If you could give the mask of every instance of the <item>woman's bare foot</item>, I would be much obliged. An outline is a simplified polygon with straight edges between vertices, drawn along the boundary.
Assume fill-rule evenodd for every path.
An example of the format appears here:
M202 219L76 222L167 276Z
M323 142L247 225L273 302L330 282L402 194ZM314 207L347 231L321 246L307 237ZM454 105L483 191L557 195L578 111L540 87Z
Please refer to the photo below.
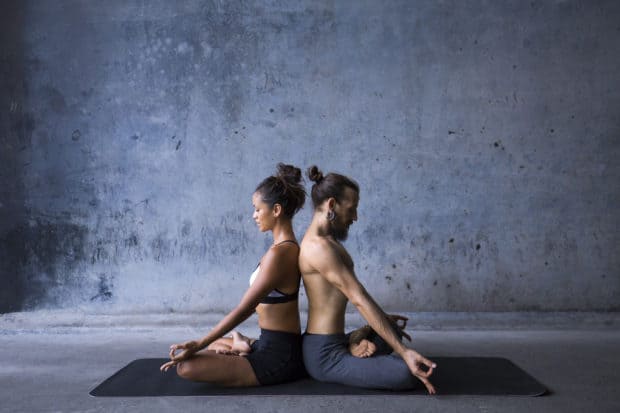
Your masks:
M371 356L375 353L376 349L375 344L366 339L362 339L358 344L351 343L349 346L349 350L351 354L355 357L362 358L366 358Z
M238 354L242 356L249 354L251 351L251 344L253 340L243 335L236 331L233 331L232 334L233 343L231 349L231 351Z
M208 346L206 350L214 351L220 354L227 354L231 352L232 338L224 337L226 338L221 338L215 341Z

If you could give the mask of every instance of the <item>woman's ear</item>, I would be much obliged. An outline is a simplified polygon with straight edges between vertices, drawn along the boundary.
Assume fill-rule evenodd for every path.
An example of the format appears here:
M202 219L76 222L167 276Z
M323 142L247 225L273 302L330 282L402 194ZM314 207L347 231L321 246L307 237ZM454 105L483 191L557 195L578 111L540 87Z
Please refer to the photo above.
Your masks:
M282 207L281 204L277 203L273 205L273 214L275 218L277 218L281 215L282 211Z

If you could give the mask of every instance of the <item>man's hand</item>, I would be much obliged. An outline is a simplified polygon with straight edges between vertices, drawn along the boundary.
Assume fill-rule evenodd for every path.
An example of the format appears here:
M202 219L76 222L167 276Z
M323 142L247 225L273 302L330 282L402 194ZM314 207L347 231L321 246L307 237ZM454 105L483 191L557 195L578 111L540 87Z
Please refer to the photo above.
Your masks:
M411 336L404 331L407 325L408 318L403 316L394 314L390 314L388 317L392 324L395 328L397 333L401 335L405 338L411 343Z
M430 395L431 394L435 394L436 392L434 387L428 379L432 375L433 371L436 367L436 364L422 356L418 353L411 349L407 349L401 356L408 366L412 374L422 381ZM423 370L421 366L427 366L427 371Z

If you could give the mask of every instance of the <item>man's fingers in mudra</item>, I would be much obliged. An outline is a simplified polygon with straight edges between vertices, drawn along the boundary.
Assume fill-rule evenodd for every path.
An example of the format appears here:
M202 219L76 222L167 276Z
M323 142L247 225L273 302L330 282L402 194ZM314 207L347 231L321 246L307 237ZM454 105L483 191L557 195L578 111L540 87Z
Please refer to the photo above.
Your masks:
M390 315L390 317L398 327L403 328L405 328L407 324L408 318L400 315L394 314L392 315ZM403 323L399 324L399 321Z
M410 335L403 330L402 331L401 329L400 334L410 342L412 341L412 339Z
M432 375L435 368L437 367L435 363L423 357L420 357L417 364L418 370L415 374L426 378Z
M400 315L401 314L390 314L390 318L391 317L394 319L404 320L408 320L408 317Z
M418 376L415 376L421 381L422 381L426 388L429 394L436 394L436 391L434 387L427 378Z

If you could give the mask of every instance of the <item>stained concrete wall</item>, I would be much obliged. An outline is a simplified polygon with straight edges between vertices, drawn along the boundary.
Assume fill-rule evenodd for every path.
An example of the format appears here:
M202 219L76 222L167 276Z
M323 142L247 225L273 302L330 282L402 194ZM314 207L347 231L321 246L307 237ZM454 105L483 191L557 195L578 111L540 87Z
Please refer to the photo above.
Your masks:
M362 187L359 217L346 244L356 261L357 274L381 304L396 311L619 310L620 294L619 189L620 175L620 3L613 1L354 1L251 2L195 1L31 1L3 1L0 11L0 183L0 312L53 308L95 311L221 311L232 308L246 286L249 273L271 240L253 226L250 198L255 185L281 161L352 175ZM296 232L301 237L311 215L308 207L295 219Z

